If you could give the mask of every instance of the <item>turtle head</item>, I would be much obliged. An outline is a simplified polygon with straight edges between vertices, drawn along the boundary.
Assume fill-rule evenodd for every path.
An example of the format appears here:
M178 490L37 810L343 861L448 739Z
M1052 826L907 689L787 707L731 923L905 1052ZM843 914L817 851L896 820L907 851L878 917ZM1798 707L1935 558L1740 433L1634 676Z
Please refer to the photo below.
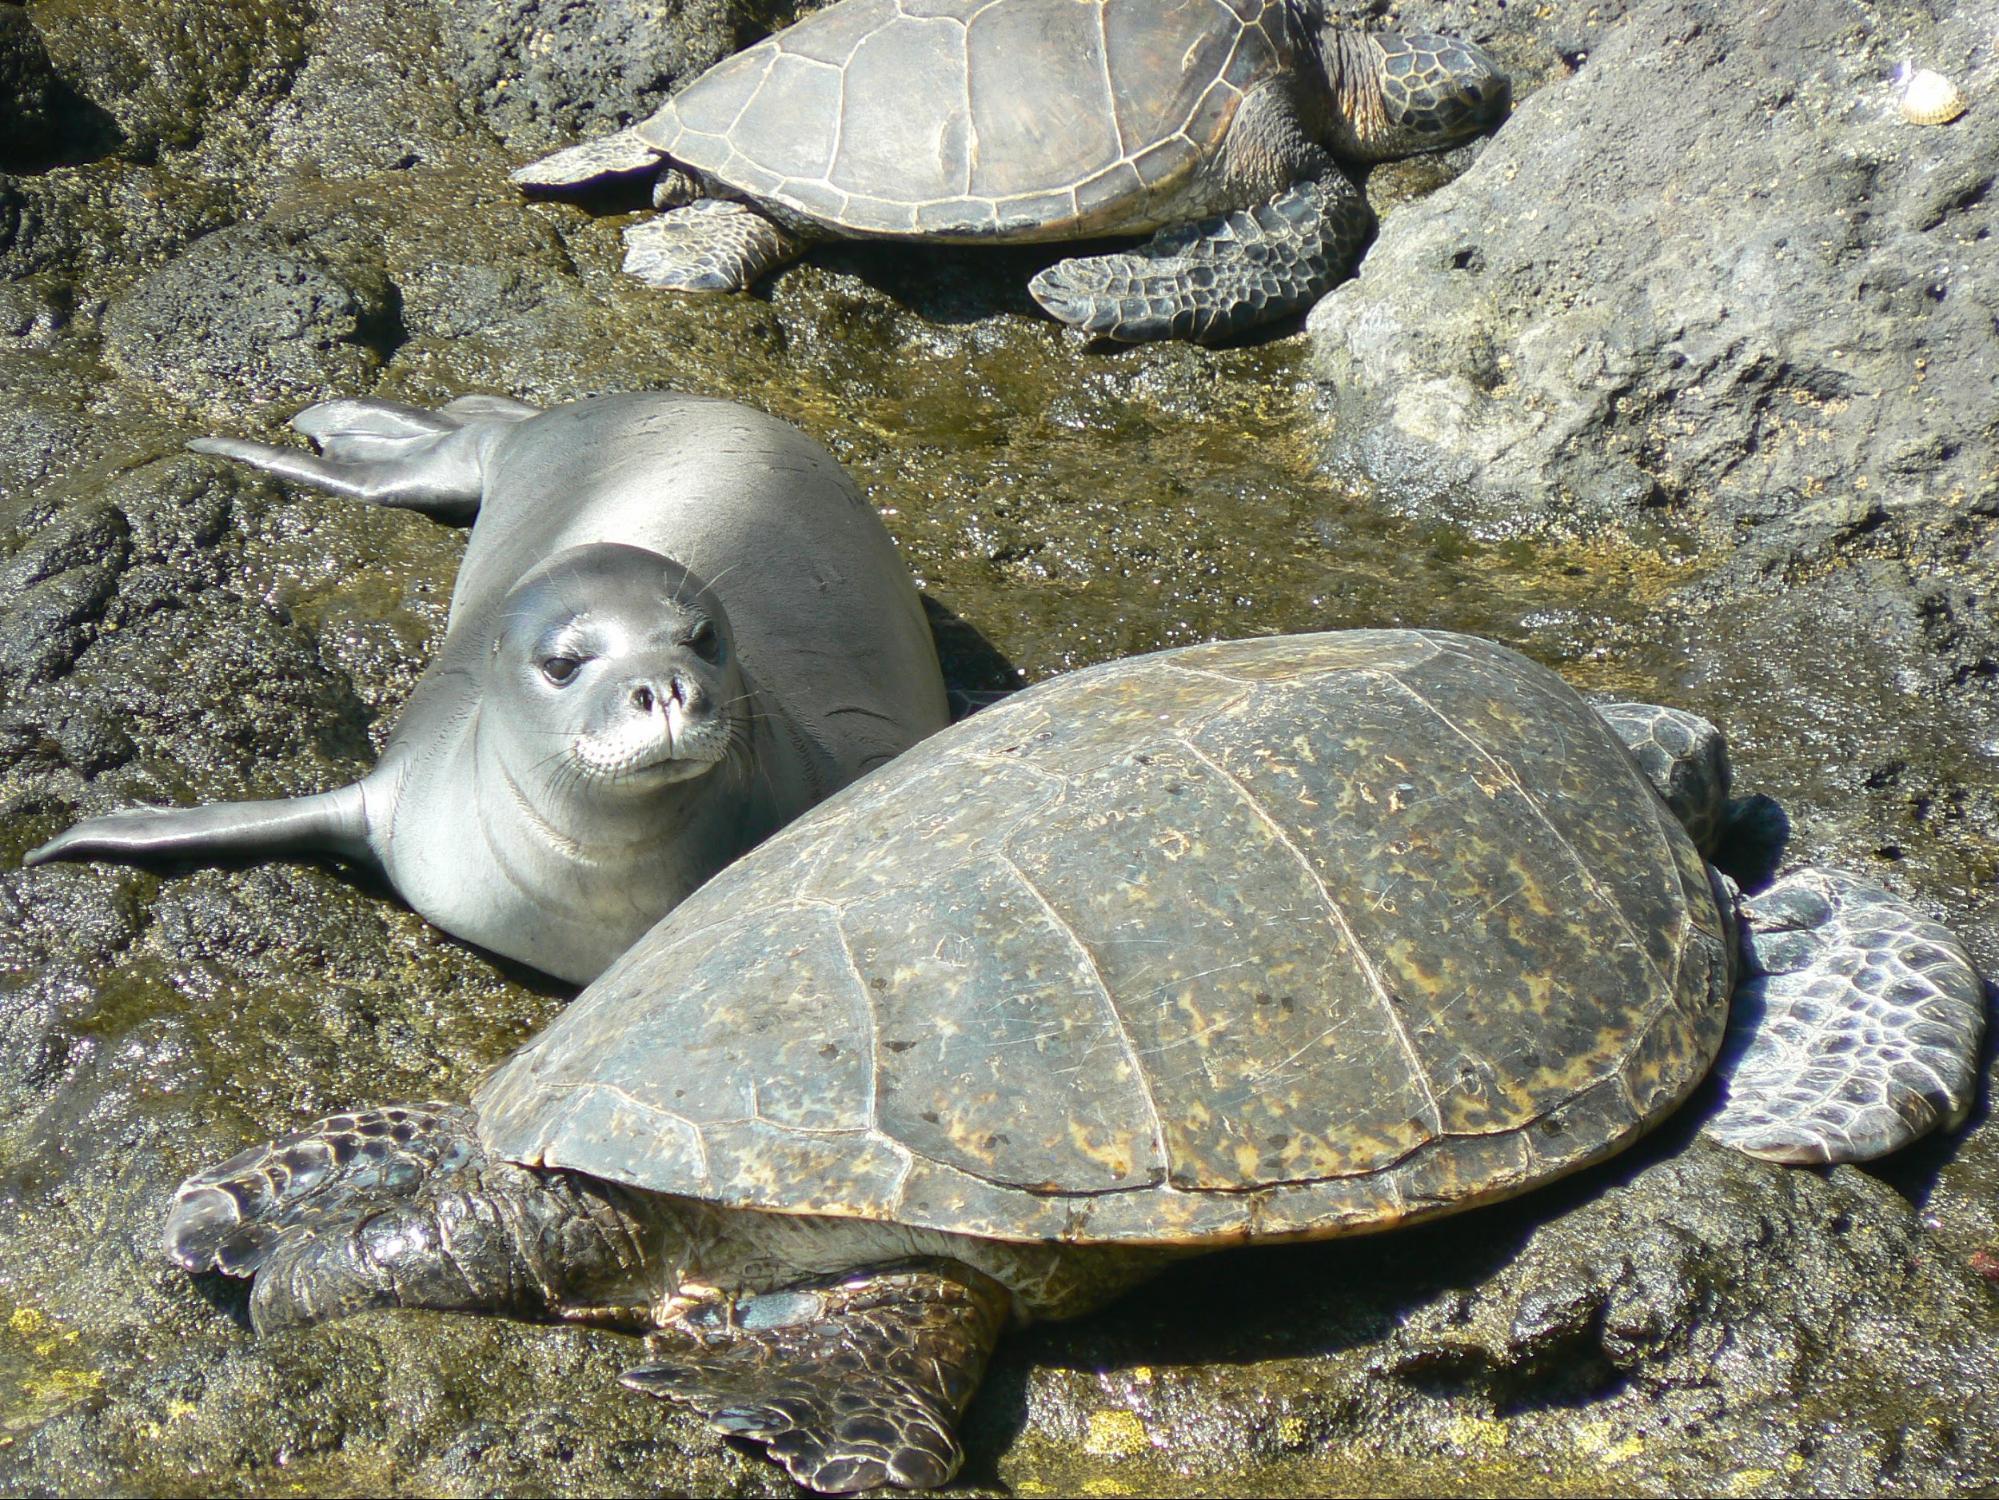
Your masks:
M746 696L727 615L713 592L680 564L641 548L601 544L572 548L547 560L519 583L506 600L487 668L510 711L491 726L517 785L555 801L647 790L707 774L739 747L747 730Z
M1342 156L1363 161L1379 161L1452 146L1496 125L1511 108L1510 81L1494 60L1473 44L1443 35L1360 32L1344 26L1330 26L1322 34L1322 49L1335 103L1331 145Z

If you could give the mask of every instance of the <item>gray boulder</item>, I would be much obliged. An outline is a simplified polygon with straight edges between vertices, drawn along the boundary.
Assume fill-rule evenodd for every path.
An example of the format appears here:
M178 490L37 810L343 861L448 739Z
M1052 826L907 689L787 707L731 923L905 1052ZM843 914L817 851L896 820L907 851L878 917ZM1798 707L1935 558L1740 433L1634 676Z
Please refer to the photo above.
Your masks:
M500 4L438 0L439 27L453 77L471 108L512 151L532 154L630 124L649 115L677 85L787 22L799 8L795 0L622 0L579 5L569 0L506 0Z
M1752 8L1704 0L1647 0L1602 35L1578 73L1530 97L1465 177L1390 222L1356 280L1325 298L1310 319L1316 366L1335 425L1326 458L1333 471L1388 486L1401 507L1497 535L1554 529L1581 533L1657 519L1712 537L1779 516L1838 513L1854 505L1999 508L1999 343L1982 290L1999 272L1999 214L1990 192L1999 163L1999 112L1987 106L1937 128L1905 122L1891 81L1904 62L1940 68L1977 96L1999 82L1990 45L1999 5L1860 5L1847 0L1793 0Z
M1436 510L1462 474L1447 456L1350 496L1325 480L1311 340L1283 334L1235 349L1092 350L1035 315L1023 286L1058 251L834 246L749 297L681 299L618 275L623 205L523 202L505 171L569 135L603 129L776 17L760 6L221 1L207 22L164 0L5 0L45 44L59 151L5 164L0 184L0 1383L0 1491L31 1493L794 1493L777 1469L615 1383L637 1352L618 1332L386 1314L266 1340L250 1336L238 1289L176 1271L157 1240L173 1185L268 1130L360 1101L457 1095L563 1005L565 993L460 946L333 868L289 863L208 870L16 869L19 855L75 818L121 805L296 794L341 785L365 769L439 636L462 541L450 528L285 487L181 451L201 431L274 439L307 401L362 393L432 405L472 390L552 400L659 385L751 401L806 426L860 478L932 596L954 684L978 689L1196 638L1391 623L1477 630L1522 646L1587 687L1682 702L1730 728L1742 782L1790 808L1794 856L1853 865L1926 903L1998 971L1999 517L1850 488L1721 528L1730 542L1478 540ZM1988 1123L1872 1172L1794 1173L1700 1146L1689 1114L1623 1160L1512 1204L1381 1239L1203 1258L1100 1317L1009 1342L969 1423L966 1489L994 1492L1980 1492L1999 1482L1999 1300L1978 1269L1999 1254L1999 1133ZM1671 91L1739 73L1734 12L1685 12L1730 45L1618 42L1657 5L1355 0L1350 15L1464 31L1501 52L1529 97L1489 147L1372 174L1385 226L1351 298L1439 222L1488 249L1637 146L1614 132L1576 141L1574 177L1481 185L1553 103L1604 65L1637 70L1646 125L1746 150L1734 94L1673 110ZM1642 278L1650 219L1607 198L1599 236L1550 244ZM1848 11L1798 6L1797 66L1869 69L1804 24ZM1526 282L1508 328L1565 315L1566 286ZM1801 268L1797 295L1836 302L1845 260ZM1763 390L1713 387L1715 422L1750 421ZM1440 334L1409 377L1456 378ZM1594 296L1642 307L1641 287L1599 280ZM92 139L93 109L125 133Z

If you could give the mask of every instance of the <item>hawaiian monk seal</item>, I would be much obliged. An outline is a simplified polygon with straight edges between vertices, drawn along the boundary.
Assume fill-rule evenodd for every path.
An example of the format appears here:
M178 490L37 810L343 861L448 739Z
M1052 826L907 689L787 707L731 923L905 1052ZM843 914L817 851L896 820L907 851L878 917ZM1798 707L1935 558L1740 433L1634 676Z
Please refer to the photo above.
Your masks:
M321 454L224 437L188 445L346 496L476 522L458 574L442 649L413 692L377 767L356 784L307 798L120 812L84 821L29 854L26 862L327 853L377 868L414 909L453 934L567 980L585 983L710 875L810 806L947 722L946 691L916 588L882 523L827 450L784 422L732 402L652 392L584 400L547 411L499 397L462 397L434 413L373 399L330 400L299 413L292 425L318 443Z

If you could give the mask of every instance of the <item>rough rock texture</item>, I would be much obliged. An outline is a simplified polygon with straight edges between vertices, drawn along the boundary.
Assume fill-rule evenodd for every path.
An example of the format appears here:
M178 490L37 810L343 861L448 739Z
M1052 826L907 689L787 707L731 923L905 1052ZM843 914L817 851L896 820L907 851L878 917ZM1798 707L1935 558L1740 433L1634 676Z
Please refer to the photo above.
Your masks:
M18 871L18 855L77 816L127 804L283 794L337 786L367 766L440 630L461 541L447 527L282 486L181 450L200 431L274 437L300 404L359 391L432 404L475 389L547 401L658 384L755 401L827 440L868 488L926 586L954 682L972 688L1209 636L1393 622L1478 630L1522 646L1590 688L1684 703L1729 725L1743 787L1780 796L1795 825L1786 858L1835 859L1887 881L1960 929L1998 972L1996 519L1949 497L1977 436L1952 426L1982 377L1969 355L1851 406L1877 436L1797 448L1905 470L1826 470L1823 490L1746 481L1789 449L1759 448L1709 487L1649 468L1681 524L1632 526L1629 489L1588 479L1631 430L1604 401L1577 420L1571 500L1539 482L1467 487L1465 455L1434 444L1364 488L1328 478L1316 381L1342 309L1431 242L1482 248L1486 271L1441 270L1371 304L1413 330L1408 364L1339 387L1355 403L1464 380L1448 294L1512 262L1589 253L1602 274L1575 289L1562 259L1482 312L1502 350L1545 350L1548 381L1583 293L1628 314L1670 268L1680 303L1714 291L1692 254L1665 260L1633 175L1604 179L1593 235L1543 239L1526 214L1581 206L1607 163L1674 163L1680 201L1734 214L1747 152L1769 152L1843 80L1960 34L1961 81L1989 80L1993 6L1877 10L1873 40L1842 7L1736 8L1463 0L1349 6L1368 19L1460 29L1495 47L1531 96L1493 144L1369 175L1385 226L1360 281L1333 295L1310 342L1289 329L1237 349L1097 350L1036 316L1024 283L1054 252L823 249L752 296L699 300L652 292L615 274L630 201L523 204L505 170L571 131L606 130L778 15L758 5L283 3L0 2L0 68L39 136L0 136L0 894L0 1491L81 1493L789 1493L778 1470L614 1383L636 1349L618 1334L406 1313L254 1340L238 1285L179 1274L158 1251L173 1184L253 1139L355 1101L461 1094L564 995L437 934L380 892L314 864L148 872L94 866ZM1999 1487L1999 1219L1999 1138L1987 1123L1870 1172L1788 1173L1700 1143L1696 1104L1626 1159L1510 1205L1378 1241L1245 1252L1186 1264L1100 1319L1026 1332L1003 1349L969 1423L966 1488L1032 1493L1983 1492ZM1929 231L1895 221L1919 150L1975 162L1992 113L1983 96L1960 124L1923 135L1856 114L1879 201L1819 226L1856 247L1829 261L1811 237L1771 293L1731 314L1803 329ZM1702 429L1658 450L1723 465L1733 432L1820 419L1756 382L1708 384ZM1918 322L1968 349L1970 297L1913 300L1887 282L1866 371ZM1578 130L1566 176L1505 175L1579 98L1622 115ZM1745 132L1741 72L1756 57L1786 58L1795 102ZM1795 165L1772 179L1791 204L1818 178L1861 179ZM1339 407L1344 476L1366 410ZM1978 201L1946 213L1974 236Z
M531 154L636 122L652 112L676 86L791 19L802 8L792 0L661 0L508 0L495 6L445 2L439 5L440 30L453 80L475 112L510 149Z
M1999 111L1987 105L1942 128L1907 124L1890 81L1903 61L1943 68L1977 97L1999 86L1991 4L1866 6L1834 0L1740 6L1705 0L1649 0L1608 32L1578 74L1526 102L1473 171L1408 215L1355 281L1324 300L1310 319L1317 361L1336 419L1332 464L1396 489L1402 504L1500 534L1557 525L1584 531L1662 506L1687 527L1720 529L1855 503L1999 508L1999 346L1985 289L1999 271L1999 212L1990 197L1999 162Z
M204 237L108 308L103 322L106 357L118 367L136 376L162 382L210 377L233 384L246 400L272 399L313 390L330 375L358 386L371 381L401 339L400 298L365 245L357 256L352 246L255 224L228 228Z

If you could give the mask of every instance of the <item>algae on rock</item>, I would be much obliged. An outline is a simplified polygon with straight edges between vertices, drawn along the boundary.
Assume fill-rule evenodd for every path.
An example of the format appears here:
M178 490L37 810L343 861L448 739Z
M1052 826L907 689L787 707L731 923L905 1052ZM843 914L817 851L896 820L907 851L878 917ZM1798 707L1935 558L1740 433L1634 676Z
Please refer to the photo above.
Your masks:
M1538 93L1488 146L1370 180L1385 226L1360 275L1296 333L1230 349L1094 350L1035 316L1022 288L1047 252L836 246L746 298L676 298L618 276L619 232L638 202L526 203L505 172L561 135L600 130L781 15L764 5L593 6L230 2L183 31L184 7L36 0L0 9L0 60L64 113L0 184L0 1019L0 1488L75 1493L790 1492L778 1470L615 1383L634 1348L618 1334L395 1313L258 1341L242 1326L242 1288L184 1277L160 1255L158 1229L177 1181L276 1127L358 1102L457 1094L560 1007L564 994L463 948L332 868L289 863L194 872L12 866L73 816L119 805L323 791L364 770L442 627L459 541L432 521L297 491L180 451L199 432L271 437L307 401L362 392L429 405L475 389L545 401L665 385L758 403L825 440L865 485L936 603L955 680L982 687L1198 638L1385 623L1473 629L1522 647L1585 685L1685 704L1731 729L1742 783L1788 803L1798 853L1880 875L1952 922L1993 972L1999 653L1986 607L1999 566L1993 518L1950 497L1990 432L1964 416L1985 368L1963 352L1881 399L1905 426L1886 444L1810 436L1837 414L1791 400L1777 370L1705 389L1704 426L1657 451L1698 457L1763 438L1724 504L1656 468L1675 510L1632 517L1604 466L1633 427L1558 340L1572 265L1601 268L1574 298L1643 312L1647 255L1615 214L1550 239L1525 216L1546 200L1602 201L1712 117L1721 139L1674 161L1686 180L1765 158L1762 136L1910 47L1956 47L1992 6L1860 8L1791 0L1757 23L1681 0L1520 8L1473 0L1347 7L1488 40ZM1999 1483L1999 1298L1966 1264L1999 1236L1999 1139L1989 1124L1869 1172L1787 1173L1690 1141L1691 1115L1622 1161L1510 1205L1380 1240L1212 1256L1093 1321L1033 1330L1003 1350L969 1422L966 1487L1019 1492L1973 1491ZM1572 377L1593 393L1573 450L1433 451L1371 477L1353 456L1397 395L1476 378L1494 410ZM1856 266L1936 237L1905 165L1879 153ZM1686 80L1741 81L1715 37L1790 25L1784 77L1706 106ZM1929 172L1953 267L1992 254L1975 173ZM1895 339L1922 320L1972 350L1956 271L1942 301L1897 282L1882 304ZM1330 438L1315 409L1331 343L1408 329L1342 371ZM1518 281L1510 323L1451 322L1455 286ZM1553 479L1574 489L1578 537L1513 523ZM1789 495L1780 462L1852 451L1857 466ZM1953 163L1985 139L1977 108L1919 148Z

